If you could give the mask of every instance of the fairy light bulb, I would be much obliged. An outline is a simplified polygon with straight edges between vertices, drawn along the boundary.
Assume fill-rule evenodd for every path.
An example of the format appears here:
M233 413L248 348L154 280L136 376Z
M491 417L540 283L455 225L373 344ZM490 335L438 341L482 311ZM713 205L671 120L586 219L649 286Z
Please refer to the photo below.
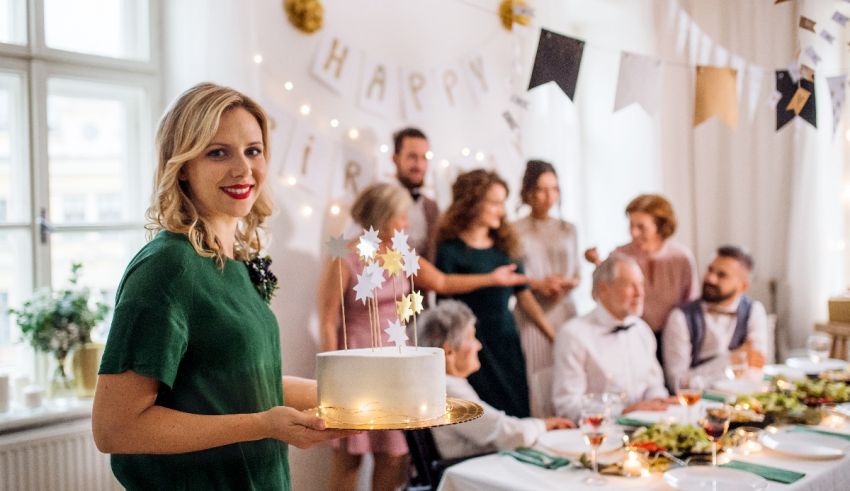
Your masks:
M339 205L335 204L334 204L330 207L330 211L329 209L331 215L337 216L339 215L341 210Z
M383 145L380 145L380 152L383 153L387 153L389 149L388 145L385 144L381 144Z
M260 54L256 54L253 56L253 60L255 64L261 64L263 61L263 56Z
M303 207L302 205L301 212L302 216L307 217L311 216L313 212L313 208L308 205L304 205Z
M477 153L476 151L475 157L476 161L481 162L484 160L485 156L485 155L483 152L479 151Z
M336 128L339 126L339 122L338 120L334 118L335 119L331 119L329 123L331 127Z
M444 168L448 168L450 164L450 163L447 159L443 159L440 161L440 165Z
M305 116L309 115L311 111L311 107L307 104L302 104L299 109L301 115Z
M469 148L468 147L464 147L461 151L461 153L464 157L468 157L469 156L471 152Z
M352 140L357 140L359 137L359 132L360 131L355 128L351 128L348 132L348 137Z
M434 155L432 151L428 150L425 155L426 157L426 159L430 160L432 159Z
M292 91L294 88L294 83L290 81L286 81L283 86L284 86L284 89L288 91Z

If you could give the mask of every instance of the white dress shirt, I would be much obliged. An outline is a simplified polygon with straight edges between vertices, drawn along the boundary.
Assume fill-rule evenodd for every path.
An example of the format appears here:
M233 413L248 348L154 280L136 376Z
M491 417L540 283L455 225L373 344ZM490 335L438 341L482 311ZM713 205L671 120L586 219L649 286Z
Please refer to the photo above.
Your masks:
M645 399L664 397L669 394L664 385L662 370L656 358L656 341L651 328L640 318L631 316L621 321L614 318L600 303L594 310L587 314L569 321L557 333L554 346L554 366L552 391L553 405L556 415L577 420L580 415L582 396L587 393L621 392L626 395L626 406ZM632 325L627 330L613 333L614 328L621 325Z
M673 388L674 378L685 373L697 374L703 377L709 382L725 378L725 370L729 363L729 351L728 347L733 335L737 320L735 315L740 299L721 309L725 314L709 312L706 303L702 301L702 307L706 330L703 343L699 353L699 359L714 358L693 369L690 368L692 353L690 334L684 314L681 309L676 308L671 311L664 329L662 342L663 356L668 384ZM767 354L767 316L765 308L760 302L753 300L747 326L747 340L752 341L754 348L763 354Z
M410 247L416 249L420 254L424 251L428 249L428 243L432 238L428 236L428 225L424 207L424 199L420 198L408 209L408 222L406 230L409 238L409 243Z
M482 401L475 391L465 378L446 375L447 395L475 402L484 408L482 417L466 423L435 428L432 431L438 450L443 458L453 458L478 454L503 449L532 446L546 430L544 421L536 418L518 418L508 415Z

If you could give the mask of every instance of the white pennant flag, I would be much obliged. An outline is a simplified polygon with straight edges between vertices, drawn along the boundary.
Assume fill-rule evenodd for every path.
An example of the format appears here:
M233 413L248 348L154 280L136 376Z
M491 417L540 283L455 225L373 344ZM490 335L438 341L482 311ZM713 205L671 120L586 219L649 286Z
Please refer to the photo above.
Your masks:
M757 104L760 98L762 84L764 77L764 68L756 65L747 65L746 76L748 80L748 113L749 121L752 122L755 116Z
M846 75L837 75L839 76L828 77L826 78L829 88L833 111L833 134L835 134L839 124L845 98L845 88L844 83L846 79Z
M635 102L642 106L649 115L653 115L657 107L659 96L659 81L661 65L660 59L626 52L622 52L621 55L619 75L614 107L615 112Z

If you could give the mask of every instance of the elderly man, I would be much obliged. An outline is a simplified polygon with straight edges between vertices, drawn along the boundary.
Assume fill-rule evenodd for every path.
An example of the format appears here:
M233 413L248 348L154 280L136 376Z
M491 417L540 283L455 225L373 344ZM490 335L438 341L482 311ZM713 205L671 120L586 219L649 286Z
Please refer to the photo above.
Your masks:
M662 345L668 385L674 388L677 377L698 374L710 381L723 378L726 367L730 364L730 356L735 353L750 366L762 368L767 345L767 318L765 309L760 302L751 299L744 294L749 287L751 273L754 263L752 257L738 246L724 246L719 248L704 277L701 299L682 305L670 312L664 331Z
M394 145L394 152L392 158L397 170L396 176L400 184L404 186L409 191L414 202L408 213L408 231L411 247L415 248L419 254L429 260L433 261L432 240L439 214L436 202L421 193L428 167L428 161L429 143L424 133L416 128L409 127L398 131L393 135Z
M668 394L664 384L662 371L655 355L656 343L652 330L641 318L644 296L643 276L637 263L630 256L614 253L599 265L594 272L592 290L597 307L590 313L567 322L557 334L554 347L554 366L552 395L555 414L577 420L580 414L582 396L587 393L617 392L625 395L626 412L637 410L664 410L667 406L665 398Z

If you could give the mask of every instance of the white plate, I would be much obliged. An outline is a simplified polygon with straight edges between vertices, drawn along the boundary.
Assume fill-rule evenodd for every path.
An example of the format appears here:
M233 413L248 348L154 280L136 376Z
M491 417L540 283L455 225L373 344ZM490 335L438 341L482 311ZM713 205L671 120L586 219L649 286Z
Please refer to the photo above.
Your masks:
M664 481L675 489L691 491L696 490L749 491L767 489L768 483L764 478L748 472L720 467L700 466L673 469L664 473Z
M842 443L833 438L806 432L794 432L782 431L775 433L765 431L760 434L760 440L764 447L780 453L798 458L824 460L841 458L844 454L843 450L835 447Z
M739 395L745 395L766 392L768 389L768 384L762 381L757 381L742 379L736 380L719 380L713 384L713 389L724 394Z
M837 405L835 408L836 411L846 417L850 418L850 403L844 403Z
M807 357L795 357L786 359L786 365L792 368L795 368L802 371L807 374L817 374L823 371L843 369L847 367L848 363L847 361L836 359L827 359L816 363Z
M791 380L801 380L807 378L806 373L799 369L790 367L783 364L774 364L770 365L765 365L763 371L766 376L783 376Z
M552 452L569 456L577 457L584 453L590 453L590 448L585 442L581 430L578 429L550 430L539 437L537 444ZM618 450L622 445L623 432L617 429L613 429L606 440L599 448L598 453L603 454L609 453Z

